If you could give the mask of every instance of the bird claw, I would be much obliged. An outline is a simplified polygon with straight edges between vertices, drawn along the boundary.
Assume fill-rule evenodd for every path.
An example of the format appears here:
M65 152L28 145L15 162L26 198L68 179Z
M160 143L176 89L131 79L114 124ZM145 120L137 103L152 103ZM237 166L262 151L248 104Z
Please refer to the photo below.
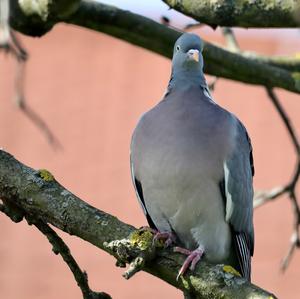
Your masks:
M175 235L171 232L159 232L158 230L154 236L153 241L153 246L157 241L164 240L164 248L168 248L171 244L175 242Z
M176 279L177 280L178 280L180 276L184 274L187 270L189 267L192 272L195 269L196 265L200 260L204 253L204 249L203 247L199 247L195 250L191 251L187 249L179 247L174 247L174 252L178 252L188 256L187 257L179 271L177 276Z

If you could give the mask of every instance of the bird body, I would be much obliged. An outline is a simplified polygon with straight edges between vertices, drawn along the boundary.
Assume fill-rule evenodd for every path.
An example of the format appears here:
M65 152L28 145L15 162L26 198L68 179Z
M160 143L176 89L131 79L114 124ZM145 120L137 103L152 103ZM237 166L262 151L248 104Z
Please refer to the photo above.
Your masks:
M251 162L249 158L251 154L251 146L244 127L236 117L216 104L211 98L201 69L190 60L187 68L184 60L173 59L173 68L172 77L166 94L161 102L142 116L133 134L131 148L131 162L132 174L138 197L141 203L150 225L161 232L172 232L176 235L178 242L186 248L192 250L199 248L205 251L205 257L209 262L218 263L234 260L241 272L246 271L245 276L250 277L249 261L250 255L253 251L252 200L252 183ZM191 36L193 50L197 45L194 35L188 34L187 41ZM247 251L236 255L233 251L240 248ZM179 51L175 43L174 56ZM242 246L237 240L236 235L241 238ZM240 193L233 195L232 191ZM241 206L243 210L237 213Z

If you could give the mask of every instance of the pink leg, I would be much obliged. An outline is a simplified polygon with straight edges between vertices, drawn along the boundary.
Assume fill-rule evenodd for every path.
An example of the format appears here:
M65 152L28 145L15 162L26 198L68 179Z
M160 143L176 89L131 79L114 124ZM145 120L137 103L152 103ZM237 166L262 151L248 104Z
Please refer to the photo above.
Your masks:
M171 244L175 242L175 235L171 232L157 232L154 237L153 239L153 243L160 240L165 240L165 244L164 247L166 248L170 246Z
M184 274L189 267L192 271L194 270L197 263L198 263L202 256L204 252L204 248L201 246L200 246L195 250L191 251L184 248L179 247L175 247L174 250L175 252L179 252L183 254L187 255L187 257L182 266L176 278L178 280L180 276Z
M158 241L161 240L165 240L165 244L164 246L165 248L169 247L172 243L174 243L176 239L175 235L171 232L161 232L155 229L145 226L144 226L139 229L142 231L149 231L154 235L153 240L153 244Z

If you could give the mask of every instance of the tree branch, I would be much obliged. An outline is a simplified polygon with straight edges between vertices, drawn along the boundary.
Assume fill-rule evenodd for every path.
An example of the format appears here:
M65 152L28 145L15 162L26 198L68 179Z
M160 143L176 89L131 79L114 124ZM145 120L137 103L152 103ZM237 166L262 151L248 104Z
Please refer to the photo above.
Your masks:
M82 292L83 298L86 299L112 299L108 294L101 292L102 293L92 291L89 286L87 273L82 271L74 258L71 254L70 250L68 247L52 228L41 220L31 216L25 216L30 224L34 224L41 233L45 235L53 247L53 252L56 254L60 254L72 272L75 279Z
M28 35L39 36L44 34L52 28L55 23L64 22L99 31L124 40L133 44L150 50L164 56L171 58L174 44L181 32L174 30L145 17L136 14L94 1L82 0L76 10L69 14L60 11L59 18L55 6L56 1L52 1L51 8L55 12L49 11L47 19L44 22L38 15L26 15L16 3L13 8L10 20L12 27ZM203 53L205 61L205 72L211 75L226 78L251 84L256 84L271 87L279 87L293 92L300 93L300 68L292 72L283 68L269 64L256 57L247 57L242 54L233 53L204 41L204 48Z
M11 54L15 59L16 63L15 78L15 92L14 101L19 109L39 128L46 137L49 143L55 148L62 148L59 142L46 123L28 104L26 101L24 90L25 72L26 63L28 58L28 54L15 33L11 30L8 22L10 13L10 4L9 0L0 0L0 49Z
M37 171L26 166L19 162L6 152L0 150L0 197L5 205L9 203L24 211L25 215L29 215L44 222L47 222L68 233L79 237L117 257L121 263L134 261L138 257L142 255L144 251L132 245L128 248L123 244L128 243L135 228L120 221L115 217L98 210L84 202L60 185L48 171L42 170ZM144 270L158 277L176 287L193 294L198 298L206 299L235 298L275 298L275 296L257 287L243 279L233 274L223 265L212 266L203 261L194 272L189 272L177 282L176 276L184 257L177 253L173 253L169 250L157 250L157 257L149 263L136 263Z
M0 211L7 215L13 221L17 223L21 221L25 217L29 225L35 225L41 233L45 235L53 247L52 250L55 254L60 254L72 272L75 279L82 292L84 299L112 299L108 294L101 292L102 293L92 291L89 287L87 274L86 272L82 272L76 261L71 254L70 250L64 242L50 226L38 218L31 215L27 214L21 209L17 207L14 203L5 201L4 200L5 204L0 204Z
M299 15L300 9L300 1L296 0L291 1L249 0L235 1L213 0L163 0L169 7L174 9L214 28L218 26L239 27L243 27L247 28L256 27L264 28L275 27L287 28L300 26L300 19Z

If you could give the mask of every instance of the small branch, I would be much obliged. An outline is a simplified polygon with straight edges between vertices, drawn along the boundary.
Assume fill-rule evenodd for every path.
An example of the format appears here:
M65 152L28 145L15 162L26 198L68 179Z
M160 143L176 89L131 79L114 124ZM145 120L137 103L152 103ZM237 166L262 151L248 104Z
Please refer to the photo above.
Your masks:
M281 266L282 271L286 270L289 264L295 250L295 249L300 247L299 229L300 223L300 211L298 202L294 192L293 190L290 195L291 202L293 207L294 215L293 231L290 240L290 245L287 253L285 257L282 259Z
M295 131L292 127L291 123L286 112L285 113L284 109L280 103L279 100L273 90L269 88L266 89L266 90L269 97L274 105L276 109L283 121L287 129L292 141L296 151L296 153L299 159L300 153L300 147L299 142L296 136Z
M60 142L56 137L45 121L29 106L28 105L23 99L19 104L20 105L19 107L22 111L29 119L31 121L39 128L46 138L49 143L53 148L54 149L60 150L63 148L61 143Z
M264 193L255 198L254 202L254 206L257 207L284 194L288 194L290 200L293 208L294 221L293 228L293 232L291 237L290 246L287 255L283 259L281 265L281 269L284 271L288 266L292 256L296 247L300 247L299 229L300 225L300 210L296 195L295 189L299 179L300 171L300 145L294 129L285 110L284 109L274 91L270 88L266 88L267 93L270 99L283 122L286 128L291 139L293 145L295 149L296 157L296 164L294 173L291 178L290 182L283 187L273 190Z
M300 12L300 3L298 0L292 1L285 1L283 5L281 1L257 0L255 1L251 0L235 1L213 0L207 1L199 0L163 0L169 7L174 9L197 20L202 23L209 25L214 29L218 26L254 28L271 28L269 27L282 28L299 27L300 23L299 10Z
M25 73L26 62L28 58L28 54L15 33L11 30L8 22L9 18L10 4L9 0L0 0L0 48L14 57L16 62L15 79L15 96L14 101L19 109L39 128L46 137L49 143L56 149L61 148L61 145L47 125L37 113L32 110L27 104L24 91Z
M221 30L225 40L227 46L226 49L234 53L239 53L244 57L252 59L259 62L268 64L277 67L293 72L296 77L300 71L300 59L297 55L293 56L269 56L258 54L254 52L248 51L243 51L241 50L233 31L233 29L228 27L222 27Z
M77 283L81 290L84 299L112 299L108 294L104 293L95 292L90 289L88 282L88 278L87 273L82 271L76 261L71 254L70 250L64 242L50 226L42 221L38 219L28 216L25 217L28 219L29 224L34 224L42 234L44 234L53 247L53 252L56 254L60 254L72 272L75 279Z
M214 77L208 84L209 89L212 93L215 89L216 87L216 85L219 79L218 77Z
M119 258L118 250L113 250L107 247L109 243L115 240L131 239L130 235L135 231L133 227L120 221L115 217L93 207L84 202L67 190L57 182L50 173L44 170L37 171L26 166L19 162L6 152L0 150L0 197L3 202L12 202L28 215L32 215L45 223L49 223L70 234L75 235ZM184 259L183 255L167 250L158 250L155 259L148 263L141 263L143 270L158 277L183 291L191 292L197 299L246 298L275 298L275 296L239 277L227 273L222 265L210 265L203 260L194 272L189 272L177 282L176 275ZM126 253L128 257L125 262L130 262L143 254L143 250L131 246Z
M254 196L254 208L257 208L267 203L268 202L278 198L279 197L284 194L288 191L288 186L282 187L284 186L279 186L281 187L276 187L270 190L266 191L257 191Z
M240 53L241 51L236 38L233 31L230 27L222 27L221 30L226 42L227 48L229 51L233 52Z
M249 51L244 51L243 53L243 57L254 59L263 63L266 63L273 66L288 70L295 73L299 73L300 71L300 58L297 54L288 56L286 54L285 56L281 55L268 56Z
M95 292L90 289L88 283L88 278L86 272L82 272L76 261L71 254L69 249L63 241L52 228L41 220L25 214L23 210L13 204L13 203L5 201L7 202L4 204L0 204L0 211L7 215L11 220L17 223L21 221L24 215L30 225L33 224L45 235L53 247L53 252L56 254L60 254L72 272L75 279L82 292L84 299L112 299L109 295L103 292Z

